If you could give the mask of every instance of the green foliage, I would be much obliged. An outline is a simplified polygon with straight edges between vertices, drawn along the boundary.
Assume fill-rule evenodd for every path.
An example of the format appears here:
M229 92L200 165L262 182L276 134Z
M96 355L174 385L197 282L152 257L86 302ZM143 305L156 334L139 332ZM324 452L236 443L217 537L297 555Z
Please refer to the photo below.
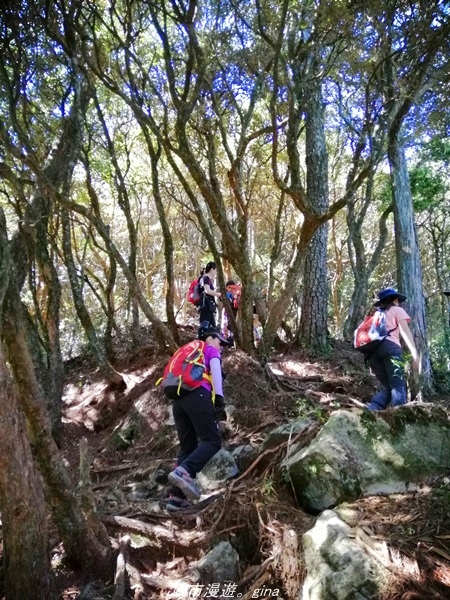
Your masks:
M380 203L380 212L384 211L391 205L393 200L391 179L389 175L383 173L378 175L376 179L376 196Z
M444 179L439 173L435 173L430 167L424 166L419 166L411 169L409 174L410 178L411 190L413 198L414 208L417 212L427 210L436 206L441 202L443 195L447 188Z
M260 491L263 499L268 501L272 499L277 496L276 491L276 484L274 478L270 477L267 477L262 480Z
M328 413L321 408L313 405L308 399L304 398L298 398L295 403L296 413L296 418L301 419L312 417L322 424L326 422L328 418ZM337 402L333 408L339 408L340 406Z
M423 152L424 159L431 161L439 162L443 162L447 167L450 160L450 138L445 137L435 136L429 143L425 145Z

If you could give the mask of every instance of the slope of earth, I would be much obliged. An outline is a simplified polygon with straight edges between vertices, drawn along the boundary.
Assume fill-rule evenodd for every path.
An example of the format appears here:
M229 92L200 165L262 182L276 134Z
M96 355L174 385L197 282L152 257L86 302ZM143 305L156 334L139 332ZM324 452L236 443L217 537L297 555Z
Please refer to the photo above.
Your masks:
M286 452L286 442L270 449L257 457L234 479L200 502L191 513L170 515L165 511L163 499L167 496L167 475L177 456L177 439L170 417L170 404L155 385L169 357L159 354L156 344L148 334L137 349L122 345L117 351L117 367L126 380L127 388L119 392L109 388L88 359L76 359L67 364L62 432L62 451L75 480L78 476L80 439L87 438L91 462L91 479L99 513L117 550L122 549L127 571L127 584L123 592L113 581L94 584L93 578L72 570L65 564L63 549L55 542L53 557L61 599L76 599L84 589L82 598L184 599L197 597L238 598L276 597L292 600L297 598L304 575L301 559L301 536L313 525L315 518L300 509L288 484L280 479L276 468ZM327 357L314 357L291 349L273 356L264 367L255 359L233 349L223 351L226 402L236 408L222 428L223 446L229 450L245 444L259 448L267 433L278 425L299 417L310 417L313 423L299 441L305 446L315 435L331 411L341 407L359 406L368 401L376 383L364 367L362 358L344 344L337 344ZM420 493L362 499L349 507L359 515L358 522L370 551L371 541L384 541L395 583L382 600L417 600L421 598L450 598L450 481L443 480L432 489L424 488ZM239 555L239 576L226 590L199 585L195 564L214 544L228 540ZM183 330L185 341L194 337L194 330Z

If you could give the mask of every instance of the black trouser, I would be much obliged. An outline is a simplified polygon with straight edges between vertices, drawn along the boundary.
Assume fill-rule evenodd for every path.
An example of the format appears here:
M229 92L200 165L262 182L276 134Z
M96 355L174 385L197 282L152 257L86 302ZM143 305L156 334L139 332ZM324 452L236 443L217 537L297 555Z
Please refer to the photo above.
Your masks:
M393 407L405 404L407 400L406 393L406 383L404 378L402 348L390 340L383 340L376 348L369 358L369 364L372 371L384 388L376 393L367 407L372 410L382 410L386 408L390 405Z
M221 449L221 440L213 404L211 392L202 387L200 387L187 395L173 401L173 416L180 444L180 452L176 464L185 468L191 477L195 477L209 461Z
M202 299L200 308L199 313L199 338L202 331L210 327L216 327L216 322L215 318L216 312L216 305L214 299L210 296L204 294L204 297Z

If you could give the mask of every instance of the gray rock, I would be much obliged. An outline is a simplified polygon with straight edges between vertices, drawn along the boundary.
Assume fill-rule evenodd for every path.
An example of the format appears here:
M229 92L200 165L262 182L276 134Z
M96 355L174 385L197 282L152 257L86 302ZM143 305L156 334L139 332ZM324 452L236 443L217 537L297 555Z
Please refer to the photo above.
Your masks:
M389 580L389 571L374 558L368 555L355 539L349 538L353 530L338 517L334 511L327 510L318 518L313 528L303 535L304 558L307 575L299 595L299 600L328 600L332 598L336 600L375 600L386 587Z
M314 423L313 419L308 418L290 422L279 426L268 433L260 449L260 453L261 453L268 449L273 448L290 439L294 438L299 434L306 430L310 425Z
M214 455L201 472L197 474L197 480L203 489L210 490L218 489L226 480L236 476L239 471L235 460L229 451L223 448L222 448Z
M287 457L283 462L282 467L289 477L294 488L299 503L307 510L320 511L346 501L352 501L362 496L409 491L416 488L419 482L428 481L448 470L450 451L450 424L444 411L435 407L421 408L410 405L378 414L365 410L339 410L333 414L310 445Z
M104 587L101 582L96 581L87 584L81 592L77 599L78 600L103 600L104 596L103 595Z
M209 552L197 563L196 567L200 573L203 582L210 583L235 582L238 576L239 556L229 542L224 541L220 543Z
M241 473L245 471L256 458L258 453L257 449L253 445L248 444L237 447L233 450L231 454L235 460L239 470Z
M151 481L141 482L133 483L128 486L129 492L127 496L129 501L136 502L142 501L152 497L155 492L157 487L156 483Z

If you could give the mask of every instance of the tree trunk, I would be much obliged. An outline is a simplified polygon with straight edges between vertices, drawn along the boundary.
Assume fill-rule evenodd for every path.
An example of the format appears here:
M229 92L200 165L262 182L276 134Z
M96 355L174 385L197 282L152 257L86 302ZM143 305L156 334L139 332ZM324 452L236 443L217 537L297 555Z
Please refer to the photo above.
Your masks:
M32 450L43 480L46 500L51 508L53 518L63 541L68 557L88 571L101 572L106 575L110 574L112 549L101 544L88 524L75 494L73 485L51 433L50 421L35 374L25 337L17 286L11 274L5 305L3 331L8 361L11 367L16 385L20 395L21 407L26 417Z
M370 204L374 201L373 192L374 170L370 170L367 180L364 196L360 201L354 200L347 205L347 219L348 233L347 244L350 263L354 279L354 286L350 305L344 325L344 338L352 341L354 332L367 313L367 309L370 302L369 295L369 283L371 276L378 264L386 243L388 235L387 221L393 209L392 203L383 212L379 221L379 238L370 258L368 257L363 239L362 229Z
M101 123L104 135L106 139L106 145L114 168L115 176L114 181L116 186L118 197L118 203L125 216L126 220L129 238L129 247L128 268L135 278L137 277L137 248L138 244L137 233L137 229L132 216L130 199L124 175L120 166L115 147L114 142L111 138L104 115L97 97L95 95L94 99L99 119ZM134 292L133 288L129 286L129 304L131 315L131 337L134 344L138 343L139 339L139 302Z
M40 342L38 348L34 348L33 352L35 356L39 348L44 355L43 359L46 366L44 371L37 370L38 376L45 393L52 422L52 428L55 439L58 439L61 419L61 401L63 386L63 370L59 331L60 323L60 313L61 287L55 263L55 253L49 232L49 220L53 218L54 204L51 198L42 194L40 189L36 189L35 195L30 204L26 213L24 228L30 257L36 262L29 266L30 271L29 282L34 302L34 318L29 318L28 329L35 328L29 341L31 348L37 338ZM15 264L20 264L18 259Z
M158 144L157 150L155 150L147 128L143 128L150 157L151 163L151 168L153 192L153 196L161 226L164 244L164 253L167 283L166 302L166 314L168 326L176 342L180 344L179 334L174 312L175 284L174 261L174 250L173 237L168 223L160 188L160 183L158 169L158 164L161 154L161 146Z
M407 163L403 146L399 140L399 134L390 137L388 153L393 188L397 273L397 281L399 290L407 296L407 310L411 317L411 327L417 347L421 355L421 371L423 387L427 390L432 389L432 374L430 357L428 348L427 331L425 315L425 302L423 290L421 262L416 229ZM416 395L418 388L412 394Z
M100 203L96 192L90 179L90 174L88 169L86 183L88 192L94 211L86 209L86 207L70 201L64 198L60 198L61 204L76 213L83 215L95 228L105 243L109 258L121 267L123 273L127 281L131 291L137 298L142 311L152 324L159 344L162 349L166 348L172 354L177 350L178 345L170 331L165 325L157 316L147 301L136 278L130 270L127 263L111 239L108 226L102 221L98 208Z
M64 258L72 293L75 309L78 317L88 340L91 351L100 369L106 378L111 383L118 384L123 383L123 378L112 366L107 360L104 349L98 337L91 319L84 302L81 288L79 282L72 251L71 238L71 229L69 215L67 209L61 208L62 230L62 241Z
M51 569L48 542L47 517L41 478L35 469L28 439L25 421L19 407L19 399L5 359L3 344L0 340L0 425L1 429L0 442L0 505L3 533L4 555L5 588L7 600L21 600L25 598L35 598L41 600L53 597L51 586ZM6 236L6 219L0 208L0 317L3 322L5 300L9 286L12 263L11 258L11 247Z
M301 315L299 331L299 338L303 346L320 350L325 349L327 342L327 309L328 305L327 274L327 243L328 229L326 223L318 229L306 251L304 267Z
M48 600L54 597L52 590L52 575L48 542L47 517L41 479L34 467L30 446L27 437L24 419L19 409L17 395L6 364L2 347L0 344L0 424L1 428L0 443L0 505L2 520L4 547L5 595L8 600Z
M324 349L327 343L327 309L328 305L327 254L328 224L324 223L317 229L305 253L302 304L299 337L303 345L311 348ZM307 193L308 205L314 213L319 215L325 213L328 207L328 158L324 128L324 106L322 98L321 81L318 75L318 62L316 56L312 56L311 63L305 94L306 110L305 118L306 126L306 145Z

